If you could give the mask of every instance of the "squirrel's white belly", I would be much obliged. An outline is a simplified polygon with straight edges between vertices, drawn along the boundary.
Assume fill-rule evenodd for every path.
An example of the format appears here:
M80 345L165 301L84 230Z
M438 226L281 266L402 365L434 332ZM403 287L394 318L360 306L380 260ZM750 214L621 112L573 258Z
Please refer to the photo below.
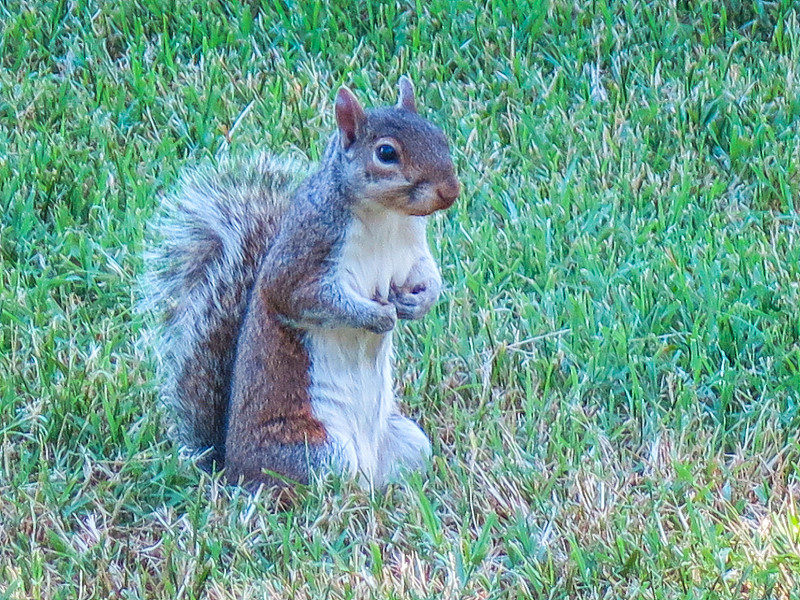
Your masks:
M315 416L323 425L341 457L344 466L354 476L361 475L368 481L380 486L384 474L380 455L389 431L389 416L396 411L392 373L392 333L375 334L364 329L310 329L306 336L306 345L309 351L312 407ZM424 218L407 216L382 209L354 220L348 230L336 269L336 277L365 299L387 301L391 284L403 285L415 263L427 250Z
M324 426L342 467L353 476L362 475L367 481L378 483L380 459L379 454L387 433L389 415L395 410L391 368L392 354L391 334L378 335L359 329L320 329L307 332L306 345L309 352L312 408L314 415Z

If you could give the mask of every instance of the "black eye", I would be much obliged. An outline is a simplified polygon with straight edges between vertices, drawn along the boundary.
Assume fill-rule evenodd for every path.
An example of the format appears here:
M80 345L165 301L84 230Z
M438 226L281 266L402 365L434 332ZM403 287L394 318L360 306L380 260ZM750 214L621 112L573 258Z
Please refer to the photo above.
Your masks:
M399 158L397 150L391 144L382 144L376 148L375 155L380 162L389 164L398 162Z

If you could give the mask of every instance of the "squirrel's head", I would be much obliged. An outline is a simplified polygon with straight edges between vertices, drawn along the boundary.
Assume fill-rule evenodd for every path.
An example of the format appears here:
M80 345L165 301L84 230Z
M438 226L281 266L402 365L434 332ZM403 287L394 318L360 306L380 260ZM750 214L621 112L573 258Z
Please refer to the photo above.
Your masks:
M413 85L407 77L401 77L399 84L399 98L396 106L365 111L352 92L346 87L340 88L336 97L335 110L338 133L335 143L338 147L345 182L351 195L368 202L376 202L388 208L412 215L427 215L451 206L459 194L460 186L455 174L447 140L441 130L417 114Z

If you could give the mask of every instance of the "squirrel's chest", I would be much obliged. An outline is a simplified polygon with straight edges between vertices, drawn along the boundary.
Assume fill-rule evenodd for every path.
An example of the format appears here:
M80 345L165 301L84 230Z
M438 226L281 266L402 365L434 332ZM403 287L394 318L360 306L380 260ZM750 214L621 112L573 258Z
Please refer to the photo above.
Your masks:
M412 217L387 211L355 218L348 228L338 258L336 271L341 282L349 286L360 295L369 299L386 300L392 283L402 285L426 246L425 233L425 221L423 217Z

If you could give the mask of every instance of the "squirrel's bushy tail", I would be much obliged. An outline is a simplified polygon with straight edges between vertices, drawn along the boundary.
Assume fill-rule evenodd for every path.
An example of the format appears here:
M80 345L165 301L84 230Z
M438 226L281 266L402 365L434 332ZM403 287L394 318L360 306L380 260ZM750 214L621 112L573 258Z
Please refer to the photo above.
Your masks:
M163 199L160 212L153 224L153 246L145 255L146 273L143 280L142 307L157 318L148 332L148 346L154 349L160 376L161 394L180 442L192 450L211 449L204 464L224 466L226 418L238 334L259 265L275 233L292 193L303 179L303 169L293 162L261 155L246 161L227 160L212 168L203 168L187 173L173 193Z

